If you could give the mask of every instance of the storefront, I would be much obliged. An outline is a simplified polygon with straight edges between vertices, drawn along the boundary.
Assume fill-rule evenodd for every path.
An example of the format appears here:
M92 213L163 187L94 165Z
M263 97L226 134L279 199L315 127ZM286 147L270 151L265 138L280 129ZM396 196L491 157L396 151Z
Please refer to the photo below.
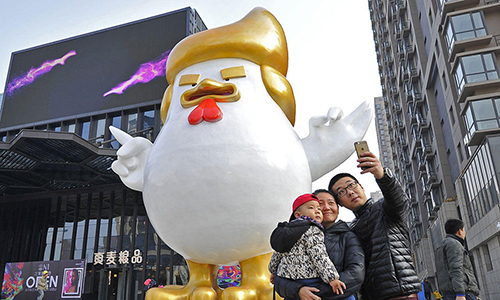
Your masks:
M95 153L92 157L82 156L83 164L89 165L95 161L108 162L98 166L104 171L92 178L107 184L68 189L52 192L9 195L0 198L0 267L3 271L7 262L58 261L84 259L86 263L86 272L83 287L82 299L143 299L144 281L148 278L155 279L157 285L184 284L188 279L187 268L184 259L167 246L156 234L148 219L142 200L142 195L125 187L109 169L110 164L113 160L108 156ZM78 143L88 143L71 134L74 139L64 140L68 133L55 134L52 140L34 136L41 133L30 132L29 138L20 138L14 145L16 150L3 150L11 156L22 157L18 151L27 146L39 145L38 156L53 155L54 151L42 151L44 145L58 143L59 147L67 146L73 148L73 152L84 152L84 146ZM73 172L68 171L65 175L82 184L93 171L89 168L86 172L76 162L72 166ZM58 167L59 162L55 162L46 167L53 170ZM27 172L16 172L20 176L34 178ZM19 161L17 167L24 166Z

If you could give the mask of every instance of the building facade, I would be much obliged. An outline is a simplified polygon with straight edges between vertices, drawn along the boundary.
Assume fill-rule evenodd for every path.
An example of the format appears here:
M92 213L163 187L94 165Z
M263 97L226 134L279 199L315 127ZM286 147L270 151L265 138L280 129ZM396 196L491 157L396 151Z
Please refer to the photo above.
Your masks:
M394 157L391 145L391 138L389 135L389 124L387 121L387 115L389 115L389 109L384 102L384 97L374 97L375 109L375 117L377 137L377 141L379 146L380 160L383 166L389 168L393 170L395 166L393 158Z
M461 218L466 224L467 244L480 285L482 299L500 299L500 232L496 226L500 219L499 199L500 195L500 81L499 77L500 49L500 4L498 0L456 0L452 1L436 0L368 0L383 95L394 162L394 168L411 201L411 208L408 221L416 268L420 278L429 277L432 284L436 288L435 274L434 251L445 235L443 227L448 218Z
M107 128L112 125L134 136L141 136L154 141L161 128L160 109L163 92L168 85L164 75L138 87L131 87L123 93L102 94L118 82L126 81L150 56L154 61L186 36L207 28L195 10L186 8L180 10L57 42L13 53L7 84L3 95L0 152L0 269L10 262L52 261L78 259L85 259L87 263L82 299L144 299L144 280L152 277L158 285L185 284L188 279L187 267L183 258L169 247L158 237L147 216L141 193L131 190L122 184L119 177L110 170L119 145ZM21 78L16 69L24 70L23 62L25 57L40 59L40 66L47 57L57 57L68 52L66 64L56 66L48 73L25 86L10 84ZM117 47L108 60L93 64L95 51L100 56L111 50L106 47ZM107 73L108 86L101 90L102 79L92 81L101 73ZM73 76L72 65L81 78L76 84ZM29 115L33 109L38 115L23 120L22 114ZM124 61L112 61L119 57L126 57ZM120 69L127 65L131 65L127 71ZM78 98L80 93L87 93L84 98Z

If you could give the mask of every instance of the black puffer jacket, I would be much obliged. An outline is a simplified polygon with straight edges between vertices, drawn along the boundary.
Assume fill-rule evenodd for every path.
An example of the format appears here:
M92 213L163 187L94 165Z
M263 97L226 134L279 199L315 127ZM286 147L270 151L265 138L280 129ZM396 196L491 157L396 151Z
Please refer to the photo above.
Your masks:
M364 279L365 274L363 249L359 239L354 233L350 231L346 223L342 221L340 221L325 229L325 244L330 258L335 265L340 276L339 279L345 283L347 288L342 295L335 295L331 287L326 284L321 285L319 296L325 300L333 300L342 299L356 293L360 289ZM299 299L298 293L301 287L305 285L295 281L280 277L276 277L274 281L275 288L279 295L288 299Z
M366 266L366 275L362 290L363 300L379 300L418 293L421 289L421 285L414 268L412 260L408 231L406 224L406 214L409 204L408 199L396 179L385 176L377 182L384 196L382 200L375 202L371 199L357 211L355 212L356 218L351 226L351 230L359 236L364 246Z

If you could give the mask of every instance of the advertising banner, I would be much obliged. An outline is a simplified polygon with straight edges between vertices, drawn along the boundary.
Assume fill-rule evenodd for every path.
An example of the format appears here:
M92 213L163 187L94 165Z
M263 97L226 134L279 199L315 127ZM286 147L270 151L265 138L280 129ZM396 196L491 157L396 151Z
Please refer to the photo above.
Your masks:
M51 119L74 117L86 114L96 114L105 111L115 111L121 107L143 103L160 103L168 84L165 75L166 60L171 49L186 36L187 31L186 27L190 20L186 9L110 28L12 53L11 62L1 110L0 128L3 128L36 122L44 122Z
M44 294L44 299L80 299L83 291L86 263L83 258L78 260L50 261L27 262L7 263L5 267L2 291L0 295L0 299L16 300L35 299L39 296L40 292L38 291L39 281L43 284L44 270L49 274L46 276L46 289L41 288Z

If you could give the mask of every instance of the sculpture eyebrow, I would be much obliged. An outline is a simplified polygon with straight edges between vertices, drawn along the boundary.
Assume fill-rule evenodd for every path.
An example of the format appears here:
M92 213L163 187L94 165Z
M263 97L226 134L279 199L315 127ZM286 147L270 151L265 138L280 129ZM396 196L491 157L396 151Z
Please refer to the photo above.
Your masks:
M179 81L179 86L190 85L194 85L198 84L199 81L201 76L200 74L185 74L187 75L182 75Z
M245 70L243 66L237 66L235 67L234 67L223 69L220 71L223 79L226 80L233 78L247 77L246 76Z

